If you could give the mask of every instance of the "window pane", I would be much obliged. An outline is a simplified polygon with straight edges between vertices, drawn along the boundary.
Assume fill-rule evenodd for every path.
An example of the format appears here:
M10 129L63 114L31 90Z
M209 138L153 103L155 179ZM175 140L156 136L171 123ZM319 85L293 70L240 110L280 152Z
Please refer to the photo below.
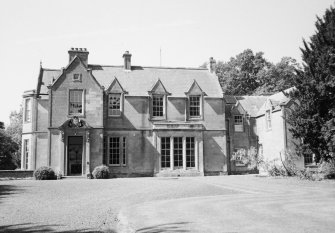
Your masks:
M120 138L118 137L110 137L109 140L109 164L115 165L119 165L120 163Z
M189 168L194 168L195 166L195 141L194 137L186 137L186 167Z
M125 165L126 165L126 138L125 137L121 138L123 139L123 144L122 159L122 164Z
M110 94L109 97L109 115L112 116L120 116L121 114L121 106L120 102L121 98L121 94Z
M30 122L31 120L31 101L30 99L26 99L25 102L25 122Z
M169 168L170 166L170 137L162 137L161 140L161 168Z
M24 148L25 164L25 169L28 169L29 161L29 139L25 139L24 142Z
M83 90L70 90L69 110L69 114L82 114L83 112L83 105L82 107L83 101Z
M162 117L164 114L164 100L163 96L153 95L153 100L152 104L153 102L152 111L153 117Z
M191 117L199 117L200 115L200 96L190 96L189 98L190 102L189 107L189 113Z
M183 150L182 137L174 137L173 143L174 145L174 155L173 153L174 161L174 168L183 167Z

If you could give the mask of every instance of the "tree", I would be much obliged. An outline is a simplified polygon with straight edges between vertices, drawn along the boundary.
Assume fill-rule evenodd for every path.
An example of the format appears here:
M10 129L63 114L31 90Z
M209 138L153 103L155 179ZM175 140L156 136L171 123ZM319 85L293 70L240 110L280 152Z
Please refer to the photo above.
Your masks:
M334 157L335 141L335 48L335 11L332 7L326 10L324 17L321 20L318 16L315 24L316 28L316 33L310 39L310 43L303 40L304 48L301 48L302 56L304 62L302 71L297 70L297 74L293 80L296 88L290 95L292 99L298 103L288 120L292 127L291 131L294 137L300 139L302 143L297 149L300 154L313 153L317 162L321 160L329 160Z
M261 70L258 74L258 79L261 85L256 89L254 93L255 95L262 94L274 93L279 92L285 90L294 86L294 82L293 81L296 75L296 70L301 68L299 64L298 64L296 60L290 57L283 57L280 62L274 65L274 64L269 65L269 68Z
M2 129L0 129L0 170L12 170L16 168L16 165L12 158L12 155L18 150L18 146L16 142L13 141L11 137L7 135L5 131Z
M262 70L270 65L263 56L263 52L258 52L255 55L251 49L247 49L242 52L235 57L232 57L229 62L218 62L217 66L216 73L218 77L225 94L236 95L249 95L253 94L255 90L259 87L261 83L259 79L258 73Z
M18 148L16 152L12 154L12 158L18 167L20 167L21 159L21 148L22 134L22 130L23 110L21 105L19 112L15 111L12 111L10 115L10 123L9 125L6 129L6 134L11 137L11 138L18 146Z

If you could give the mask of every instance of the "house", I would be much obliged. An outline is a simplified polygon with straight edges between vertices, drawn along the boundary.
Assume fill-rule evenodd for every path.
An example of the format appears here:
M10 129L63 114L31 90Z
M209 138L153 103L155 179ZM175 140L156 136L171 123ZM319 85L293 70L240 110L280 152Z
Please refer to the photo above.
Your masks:
M296 103L287 96L291 89L287 89L287 90L268 96L266 100L259 110L256 117L257 133L259 140L259 154L263 156L265 160L272 161L276 161L280 162L285 160L287 155L294 154L295 149L295 145L299 143L296 139L294 139L290 130L290 125L288 124L286 119L292 110L292 108ZM313 157L307 155L304 157L294 157L294 162L298 168L303 168L313 163Z
M226 103L226 117L227 139L227 146L228 150L227 153L230 159L228 161L230 160L230 170L232 174L247 172L249 172L249 168L242 161L236 160L231 160L231 156L238 151L242 149L246 151L250 150L253 146L258 152L259 147L258 136L256 121L257 114L267 98L266 96L232 96L226 95L224 96Z
M95 167L103 164L108 165L114 176L162 176L207 175L228 173L227 161L225 111L225 103L218 79L214 72L215 64L214 58L210 60L210 69L133 66L131 62L132 55L127 51L123 54L123 66L92 65L88 61L89 52L82 48L73 48L68 51L69 59L65 68L55 69L40 68L36 89L24 92L24 107L22 143L22 169L33 170L42 166L50 166L56 170L62 171L65 175L89 175Z

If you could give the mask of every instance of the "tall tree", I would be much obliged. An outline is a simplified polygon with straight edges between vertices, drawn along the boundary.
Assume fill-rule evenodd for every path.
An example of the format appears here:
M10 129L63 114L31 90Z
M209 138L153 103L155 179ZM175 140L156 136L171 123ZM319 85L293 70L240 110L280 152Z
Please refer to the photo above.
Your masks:
M296 70L301 68L299 64L298 64L296 60L290 57L283 57L279 63L275 64L270 64L266 69L262 69L258 74L258 78L260 85L254 92L255 95L260 94L266 94L279 92L294 86L294 80L296 75Z
M259 78L259 72L265 68L270 66L270 64L263 56L263 52L257 52L255 55L251 49L246 49L235 57L233 57L227 62L218 62L216 72L222 87L225 94L236 95L249 95L253 94L256 89L261 85Z
M335 140L335 55L335 11L332 7L326 10L325 15L321 18L317 17L316 25L316 33L310 38L310 42L303 41L305 47L301 49L304 63L303 71L297 71L298 75L294 78L295 91L291 93L291 97L299 104L292 113L288 120L293 127L292 132L294 137L301 139L302 143L298 149L301 154L308 153L313 153L317 162L321 160L327 160L334 158Z
M21 158L21 148L22 132L22 128L23 112L22 107L21 105L19 112L15 111L12 111L10 115L10 123L6 129L6 134L11 137L11 138L17 145L17 152L16 150L13 154L12 152L12 158L15 162L18 168L19 166L20 168Z

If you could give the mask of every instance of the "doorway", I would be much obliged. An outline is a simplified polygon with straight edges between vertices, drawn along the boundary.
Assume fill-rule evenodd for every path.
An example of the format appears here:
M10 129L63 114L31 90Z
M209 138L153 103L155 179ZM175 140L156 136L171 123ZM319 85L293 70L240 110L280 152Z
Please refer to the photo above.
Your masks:
M68 139L68 175L82 175L82 163L83 145L83 137L81 136L69 136Z

